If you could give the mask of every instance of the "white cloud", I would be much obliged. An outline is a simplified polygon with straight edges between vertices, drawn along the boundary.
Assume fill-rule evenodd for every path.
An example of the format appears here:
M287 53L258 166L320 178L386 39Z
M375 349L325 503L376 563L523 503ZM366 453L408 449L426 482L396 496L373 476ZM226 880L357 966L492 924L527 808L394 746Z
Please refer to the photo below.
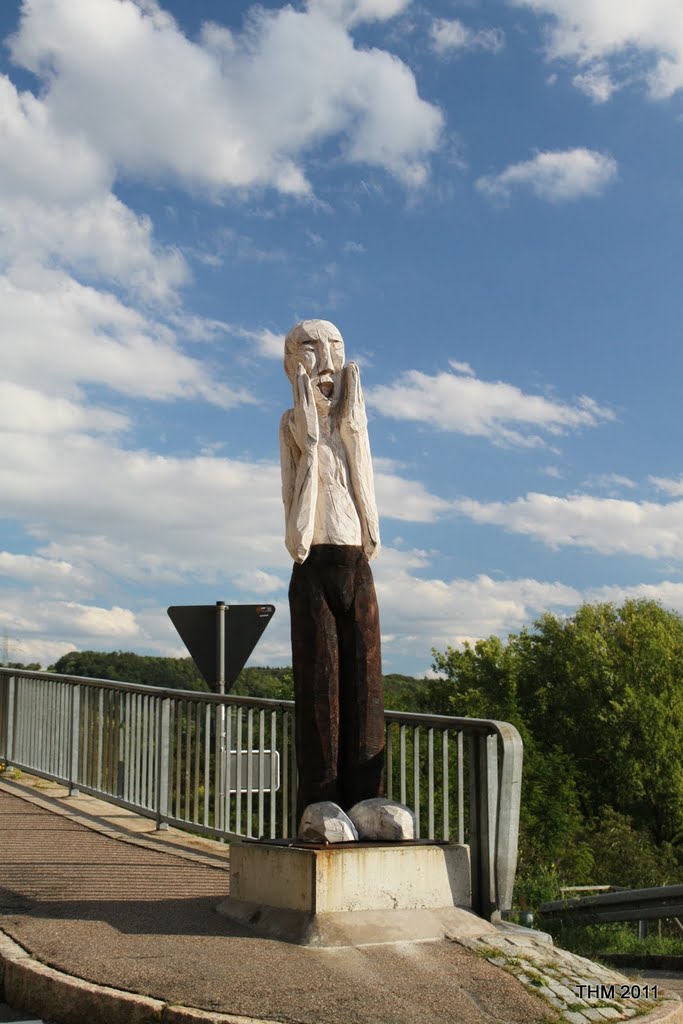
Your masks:
M407 654L427 656L432 646L458 645L467 639L487 637L492 634L505 634L528 624L544 610L570 610L581 602L580 592L559 582L543 582L532 579L495 580L485 574L472 579L457 578L450 580L418 577L398 566L386 567L379 558L374 569L383 630L392 637L390 655Z
M388 20L403 12L410 4L412 0L308 0L307 7L309 11L322 13L349 26L363 22Z
M602 554L618 554L637 555L652 559L665 558L683 559L683 532L681 528L683 513L683 501L661 504L579 494L562 497L539 493L530 493L511 502L481 502L470 499L455 502L459 512L478 523L502 526L506 531L530 536L552 548L568 546L582 547Z
M614 473L605 473L589 477L586 482L586 486L591 485L605 489L611 493L615 493L620 490L627 489L631 490L636 489L637 485L632 479L622 474Z
M61 582L68 583L72 582L75 575L74 568L69 562L32 555L17 554L5 551L0 551L0 576L33 583L40 582Z
M453 510L451 503L429 492L420 481L407 479L383 468L385 461L390 464L390 460L374 458L375 482L378 510L381 519L401 520L411 522L433 522L441 515Z
M109 609L90 605L84 605L73 602L66 602L60 607L63 614L63 624L76 631L91 636L114 638L131 638L138 635L140 631L134 613L128 609L115 606Z
M12 343L5 346L2 371L7 378L25 387L44 390L48 394L75 394L78 383L97 383L132 396L163 400L200 397L209 402L227 407L249 399L248 395L214 379L209 366L187 356L180 351L173 331L123 303L113 295L82 284L63 273L34 266L17 268L0 280L0 335Z
M111 169L106 159L92 147L81 133L66 134L55 125L44 102L28 92L19 92L7 76L0 74L0 108L2 115L0 122L0 184L3 196L28 196L49 203L73 204L89 200L108 191L112 182Z
M504 33L498 28L475 30L468 27L458 19L437 18L432 21L430 32L432 47L437 54L441 56L464 51L486 51L496 53L503 48L505 41Z
M154 242L151 221L146 217L139 217L110 193L73 207L39 203L31 199L1 197L0 202L0 254L6 261L27 260L46 261L56 257L64 265L90 277L103 277L147 299L165 301L174 298L178 288L187 282L189 276L184 258L176 250L159 248Z
M654 476L650 476L649 479L657 488L674 497L678 496L683 497L683 476L676 478L667 478Z
M426 179L428 155L437 147L443 117L435 107L419 98L413 73L397 57L378 49L357 49L346 27L353 22L392 16L406 5L400 0L319 0L305 12L288 5L272 11L253 6L241 36L211 26L197 43L187 39L170 16L151 2L140 4L128 0L25 0L20 29L12 41L12 58L46 80L42 101L52 121L67 136L84 133L104 160L124 173L157 179L174 178L188 185L216 189L270 186L284 193L307 195L311 190L302 164L303 154L330 136L341 139L341 154L347 161L378 165L412 186Z
M622 80L610 86L611 92L619 84L639 77L645 81L652 96L658 98L668 97L683 86L683 8L678 0L626 0L617 4L613 0L510 0L513 4L530 8L550 19L547 41L548 58L575 61L581 69L578 86L584 88L586 75L605 75L605 64L611 60L613 76Z
M457 373L466 376L472 377L476 376L475 371L469 363L450 359L449 362L450 367Z
M240 573L234 574L231 578L232 583L239 589L251 594L267 595L269 601L274 593L280 593L287 588L289 582L280 577L262 570L245 570Z
M0 467L0 490L3 495L3 515L29 523L36 541L43 544L40 555L110 574L121 580L145 581L150 585L171 579L215 579L227 565L235 572L257 569L281 568L288 561L283 542L283 522L279 467L274 463L261 463L202 456L191 458L165 457L147 452L123 449L108 440L75 433L62 436L7 433L1 439L5 456Z
M584 594L584 600L590 602L604 602L619 605L630 599L641 600L651 600L659 602L665 607L683 614L683 584L667 580L656 584L635 584L630 586L612 585L591 588Z
M609 155L584 148L576 148L567 151L539 152L529 160L513 164L498 174L480 177L476 183L477 188L484 194L493 198L508 198L514 189L529 189L537 198L554 203L568 202L582 198L599 196L617 177L617 162Z
M189 278L185 263L178 251L156 245L149 218L136 215L109 191L114 174L107 158L92 147L80 130L60 130L47 104L29 93L19 93L6 77L0 76L0 258L6 262L55 259L90 276L102 276L149 299L166 301L174 298L177 289Z
M579 90L583 92L596 103L604 103L609 100L618 87L602 63L598 63L585 72L578 73L573 77L572 82Z
M141 636L140 626L133 611L116 605L109 607L63 600L37 594L17 591L3 593L0 599L0 626L12 640L18 640L20 660L43 660L45 648L49 648L50 656L57 657L69 650L89 645L101 647L104 642L119 647L122 642L139 640Z
M28 387L0 380L0 432L15 433L56 434L76 432L84 430L108 433L115 433L127 428L129 421L125 416L105 409L83 405L55 395L49 395Z
M472 376L471 367L450 363L455 372L443 372L433 376L414 370L405 372L392 384L376 386L367 393L368 404L384 416L428 424L438 429L485 437L497 443L532 446L544 443L537 431L556 436L573 429L595 426L614 417L613 413L585 396L570 404L527 393L508 383L484 381Z
M236 337L246 339L254 345L258 354L268 359L278 360L282 361L284 357L284 342L285 334L272 331L270 328L249 329L225 325L226 331Z

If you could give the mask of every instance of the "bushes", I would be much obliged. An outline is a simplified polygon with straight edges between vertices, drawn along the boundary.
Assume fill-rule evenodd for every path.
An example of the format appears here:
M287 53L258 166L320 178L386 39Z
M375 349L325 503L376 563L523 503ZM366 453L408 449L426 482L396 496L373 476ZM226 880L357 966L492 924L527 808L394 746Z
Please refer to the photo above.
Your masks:
M516 900L523 907L551 898L560 885L611 884L632 887L682 882L683 794L683 618L651 601L627 601L620 609L610 604L585 605L568 619L544 614L531 629L510 635L506 643L495 637L443 653L434 652L434 668L444 676L437 691L444 697L441 713L505 719L516 725L526 745L520 828L520 850Z

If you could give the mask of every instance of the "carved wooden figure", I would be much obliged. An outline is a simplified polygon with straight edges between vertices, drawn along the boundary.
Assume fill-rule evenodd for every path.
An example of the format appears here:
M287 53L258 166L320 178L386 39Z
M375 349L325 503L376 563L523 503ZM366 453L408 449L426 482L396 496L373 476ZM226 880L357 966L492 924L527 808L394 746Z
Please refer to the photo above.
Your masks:
M338 329L326 320L304 320L290 331L285 341L285 369L293 388L294 407L283 414L280 429L282 484L286 526L285 543L294 561L289 593L291 617L298 779L297 820L310 803L330 800L346 810L362 800L383 795L384 726L379 619L373 579L368 561L378 553L380 542L366 414L357 364L344 364L344 342Z

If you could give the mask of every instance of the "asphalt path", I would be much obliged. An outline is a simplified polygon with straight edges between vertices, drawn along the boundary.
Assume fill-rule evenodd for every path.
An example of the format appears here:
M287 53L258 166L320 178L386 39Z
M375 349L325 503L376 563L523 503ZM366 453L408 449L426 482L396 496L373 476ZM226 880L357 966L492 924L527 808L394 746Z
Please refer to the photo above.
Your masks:
M676 992L683 998L683 974L679 972L651 970L640 970L625 968L620 968L624 973L635 979L641 984L647 984L651 986L657 985L662 990L666 990Z
M0 1024L48 1024L46 1022L34 1017L29 1016L23 1011L18 1011L14 1010L5 1003L0 1003Z
M452 941L319 949L260 939L217 914L214 907L229 893L227 860L202 863L95 831L6 791L0 791L0 831L3 836L3 861L0 886L0 928L16 942L51 967L87 981L145 995L172 1004L298 1024L458 1024L546 1024L549 1008L513 977Z

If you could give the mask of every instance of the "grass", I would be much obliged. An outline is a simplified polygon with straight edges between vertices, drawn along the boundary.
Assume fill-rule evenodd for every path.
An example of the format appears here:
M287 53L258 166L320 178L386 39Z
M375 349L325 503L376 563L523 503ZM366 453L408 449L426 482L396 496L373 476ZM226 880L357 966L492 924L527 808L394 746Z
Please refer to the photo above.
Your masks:
M643 939L638 938L636 923L624 923L581 925L559 921L546 924L541 918L538 922L537 926L550 933L557 945L571 952L593 959L600 959L600 954L667 955L683 955L683 933L680 936L654 933Z

